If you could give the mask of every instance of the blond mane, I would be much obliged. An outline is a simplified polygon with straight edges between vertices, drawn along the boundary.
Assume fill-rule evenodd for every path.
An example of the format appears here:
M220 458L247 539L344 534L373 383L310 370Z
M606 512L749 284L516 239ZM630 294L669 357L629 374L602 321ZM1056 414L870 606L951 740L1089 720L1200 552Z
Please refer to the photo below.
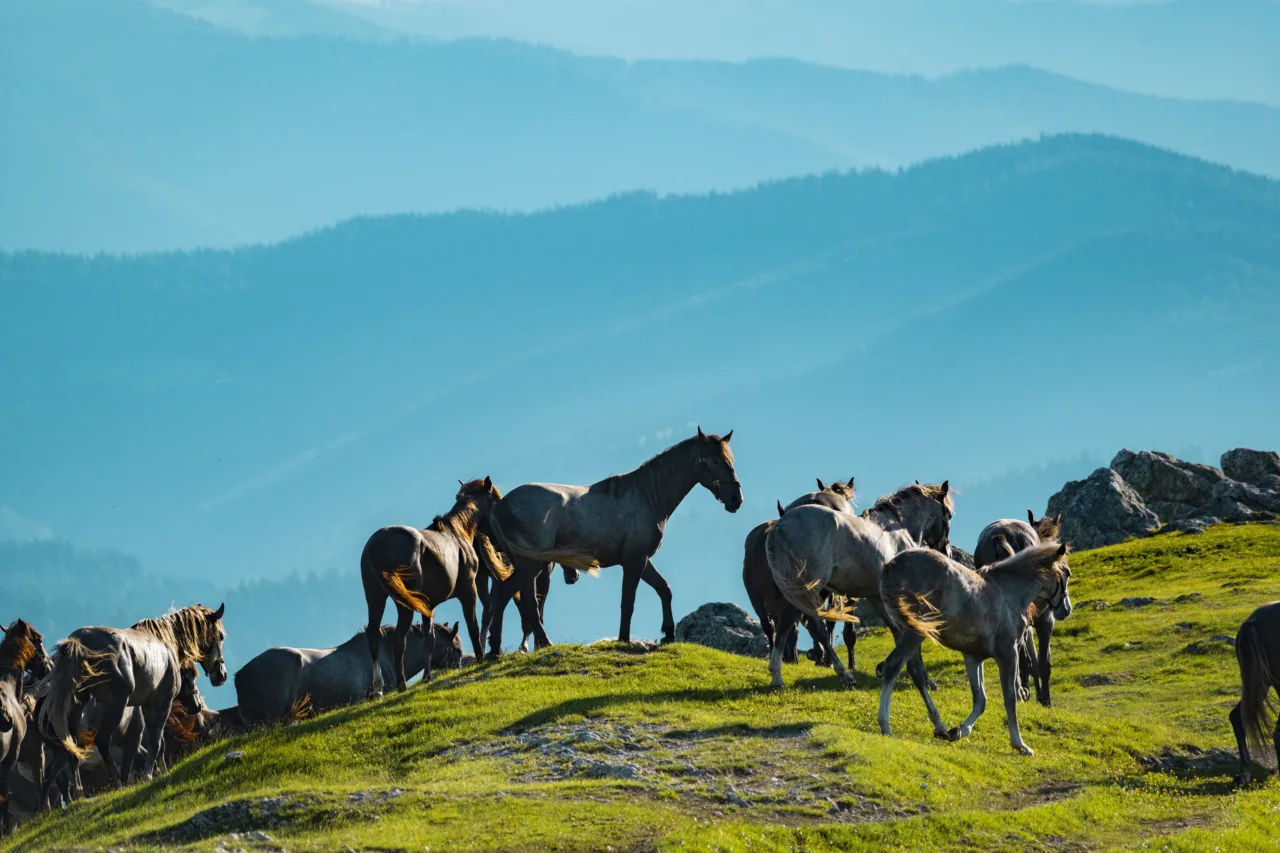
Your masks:
M141 620L130 628L151 634L173 650L181 667L188 667L205 658L221 638L221 621L211 620L214 612L211 608L197 604L171 612L158 618Z
M475 517L479 510L476 495L491 488L496 502L502 500L502 494L496 485L485 486L483 479L476 479L461 485L453 508L443 516L436 516L426 529L454 535L460 542L469 543L480 552L480 556L487 562L490 569L501 580L506 580L514 569L494 546L491 539L478 531L478 524Z
M928 484L912 483L901 487L894 492L878 498L869 511L877 511L888 512L899 515L898 506L911 497L921 497L937 501L950 513L954 513L954 503L951 489L944 490L941 484Z

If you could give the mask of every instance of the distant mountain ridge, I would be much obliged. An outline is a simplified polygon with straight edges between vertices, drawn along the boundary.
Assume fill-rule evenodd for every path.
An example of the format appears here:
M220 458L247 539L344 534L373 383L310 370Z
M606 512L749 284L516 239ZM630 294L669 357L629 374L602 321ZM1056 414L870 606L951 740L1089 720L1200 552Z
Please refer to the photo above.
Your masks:
M585 201L636 188L665 193L721 191L792 176L875 165L889 168L1051 132L1100 132L1132 138L1259 173L1280 174L1280 109L1250 104L1179 101L1132 95L1017 66L926 81L766 59L740 65L592 58L508 42L362 42L324 37L250 38L133 0L14 0L0 7L0 179L0 248L127 252L271 242L360 215L471 209L528 210Z

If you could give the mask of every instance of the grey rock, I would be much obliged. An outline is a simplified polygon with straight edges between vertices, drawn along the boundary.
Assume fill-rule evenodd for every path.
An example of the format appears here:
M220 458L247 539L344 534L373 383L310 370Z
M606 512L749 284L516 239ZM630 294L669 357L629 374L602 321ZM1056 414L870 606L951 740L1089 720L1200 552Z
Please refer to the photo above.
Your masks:
M1221 458L1222 471L1233 480L1251 485L1261 490L1280 493L1280 455L1273 451L1262 451L1243 448L1238 448L1225 452Z
M1233 647L1236 645L1236 638L1232 636L1224 634L1215 634L1209 638L1214 641L1224 642Z
M1222 472L1210 466L1187 462L1157 451L1130 451L1126 449L1120 451L1109 465L1160 517L1170 521L1194 515L1196 509L1209 501L1215 485L1226 479Z
M259 830L254 830L243 835L248 840L263 842L269 842L273 840L268 834Z
M1156 599L1149 597L1125 597L1119 603L1120 605L1132 608L1138 608L1148 606L1155 603Z
M1137 492L1130 488L1116 471L1109 468L1098 468L1085 480L1069 482L1048 501L1048 515L1063 514L1062 537L1079 551L1117 543L1134 536L1145 536L1160 525L1160 518L1146 506Z
M1199 534L1204 532L1211 526L1220 522L1221 518L1209 517L1197 517L1195 518L1187 518L1167 523L1160 529L1159 533L1183 532L1189 534Z
M243 751L236 750L238 751L229 751L224 756L224 761L227 763L239 763L244 761L246 757L246 753Z
M1272 514L1280 513L1280 493L1264 491L1255 486L1248 483L1231 480L1225 480L1214 487L1212 500L1224 499L1241 504L1253 511Z
M764 657L767 651L767 641L760 624L741 608L731 603L709 603L701 606L680 620L676 627L675 639L680 642L695 643L735 654L751 657Z

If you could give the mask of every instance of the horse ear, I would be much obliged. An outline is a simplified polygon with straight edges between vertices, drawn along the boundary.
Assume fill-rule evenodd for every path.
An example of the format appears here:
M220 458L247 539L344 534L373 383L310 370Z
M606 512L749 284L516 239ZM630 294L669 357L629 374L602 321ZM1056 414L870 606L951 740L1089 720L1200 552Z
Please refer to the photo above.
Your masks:
M465 482L460 479L458 479L458 482L460 486L465 486Z
M224 615L225 611L225 603L222 603L218 609L213 613L213 617L214 621L218 621L222 619Z
M823 482L820 478L816 478L817 485L819 491L825 491L826 487Z
M699 424L697 427L697 437L702 438L706 437Z
M915 485L920 485L920 481L917 479L914 480Z
M777 509L779 517L782 517L785 513L785 509L779 499L777 502Z
M1028 522L1033 526L1035 525L1036 521L1033 511L1028 507L1027 512Z
M455 621L450 631L450 637L455 639L458 635L459 629L459 622Z
M941 494L944 496L949 493L949 479L943 482L941 489Z
M733 433L732 428L723 438L724 443L728 444L731 440Z
M851 488L853 488L855 483L855 476L850 476L847 480L847 485Z
M484 483L484 488L488 489L492 488L492 481L490 476L486 476Z
M1057 551L1057 556L1060 557L1064 556L1067 552L1067 543L1061 543Z
M1059 512L1055 517L1055 524L1060 525L1062 520L1062 512Z

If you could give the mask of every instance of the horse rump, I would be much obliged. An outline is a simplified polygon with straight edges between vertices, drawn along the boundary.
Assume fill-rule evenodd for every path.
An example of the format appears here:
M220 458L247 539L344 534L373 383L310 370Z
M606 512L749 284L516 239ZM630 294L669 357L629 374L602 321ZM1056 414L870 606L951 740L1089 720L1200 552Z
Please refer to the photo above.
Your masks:
M59 643L56 649L54 667L47 680L47 693L39 714L38 729L47 741L61 745L64 750L79 761L88 757L90 751L80 745L70 728L70 716L81 694L106 675L99 662L109 657L111 653L92 650L73 635Z
M1249 618L1241 627L1237 635L1236 652L1240 670L1242 685L1240 706L1242 723L1247 741L1255 750L1264 751L1270 744L1270 740L1275 729L1280 706L1271 693L1272 686L1280 687L1280 682L1271 666L1257 622L1254 618Z

